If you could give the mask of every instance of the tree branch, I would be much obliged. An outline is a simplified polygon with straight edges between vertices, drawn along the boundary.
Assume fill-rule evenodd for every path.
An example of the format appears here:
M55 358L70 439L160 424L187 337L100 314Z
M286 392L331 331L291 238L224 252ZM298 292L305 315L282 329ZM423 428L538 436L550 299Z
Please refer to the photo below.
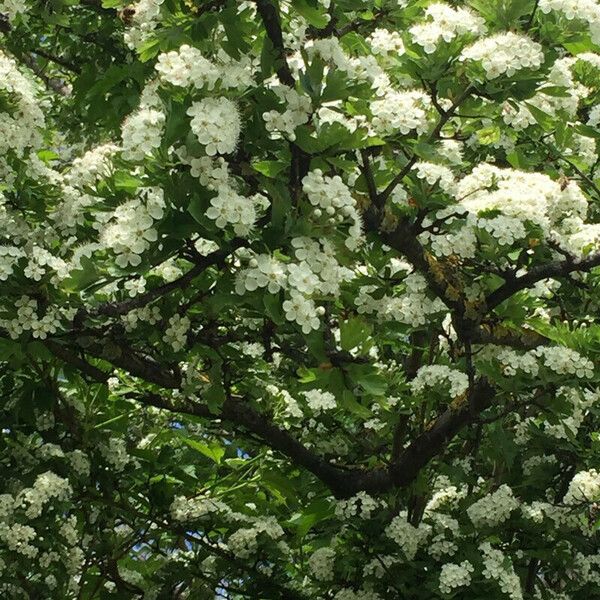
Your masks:
M360 153L362 161L361 171L365 179L369 196L372 202L379 207L381 207L380 202L380 198L377 192L377 189L369 159L369 155L366 149L361 149Z
M52 54L42 49L37 48L33 53L44 58L74 73L79 74L81 73L81 69L76 65L66 59Z
M142 307L176 289L183 289L195 278L213 265L221 265L229 255L239 248L245 245L246 241L240 238L235 238L228 247L214 251L205 256L199 256L194 260L195 266L178 279L152 289L133 298L120 302L105 303L88 312L83 310L77 317L78 323L86 316L97 316L101 315L115 317L125 314L137 308Z
M267 35L273 46L276 56L278 64L276 70L278 77L282 83L290 87L294 87L295 81L287 62L283 39L282 29L277 9L273 3L269 0L256 0L257 10L263 22Z
M573 272L586 272L600 265L600 251L580 260L570 259L559 261L555 261L548 264L535 267L522 276L507 280L504 284L487 296L486 303L488 310L495 308L514 294L519 291L531 287L536 283L545 279L559 277L564 277Z
M288 432L280 428L253 408L248 400L237 396L230 396L225 399L217 415L206 404L186 399L175 400L153 392L146 392L129 398L141 403L174 412L212 419L222 419L259 437L264 444L288 457L297 465L305 468L319 479L339 498L349 497L360 491L375 493L410 485L424 466L444 449L447 444L462 428L475 421L480 413L491 404L495 391L485 379L480 379L475 382L462 402L453 404L433 422L430 427L413 441L388 468L381 467L369 470L359 469L348 469L333 465L308 449ZM167 389L179 389L181 382L179 374L169 372L152 358L139 356L129 348L122 347L119 354L106 360L136 376ZM55 344L45 342L55 355L98 381L106 382L106 373L94 368L68 351L57 350Z

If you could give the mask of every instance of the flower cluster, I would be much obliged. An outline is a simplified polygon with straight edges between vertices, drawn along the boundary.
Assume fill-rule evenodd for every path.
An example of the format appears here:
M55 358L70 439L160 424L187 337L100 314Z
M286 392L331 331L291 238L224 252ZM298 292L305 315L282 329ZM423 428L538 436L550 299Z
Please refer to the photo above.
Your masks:
M316 550L308 559L308 565L313 576L320 581L330 581L333 577L333 572L336 553L334 549L329 547L324 547Z
M97 146L86 152L81 156L74 159L70 168L64 176L64 180L67 185L75 188L82 189L87 186L93 186L100 180L105 178L110 175L112 168L112 159L119 150L118 146L112 143L108 143Z
M153 108L144 107L139 110L128 117L124 122L122 126L122 144L123 156L126 160L137 161L143 160L146 156L151 154L154 150L160 147L165 121L165 117L164 113Z
M492 165L483 163L475 168L470 174L462 178L456 185L455 196L461 207L476 215L484 211L495 210L500 211L512 220L502 222L502 237L506 239L517 239L522 236L523 227L517 223L531 222L542 228L548 237L552 237L552 232L560 228L565 218L573 216L584 217L587 211L587 201L578 186L572 182L564 186L541 173L528 173L511 169L501 169Z
M425 12L427 20L412 26L409 31L414 42L422 47L427 54L433 54L442 40L447 43L459 36L470 35L477 36L485 33L485 22L483 18L464 8L454 8L444 3L433 3L428 6Z
M266 198L260 194L256 194L251 197L246 197L239 194L231 187L225 186L218 189L217 195L211 199L210 206L206 212L207 217L214 220L217 227L224 228L228 225L232 225L235 233L240 236L247 235L252 229L255 223L257 216L257 211L265 208L269 205Z
M444 594L450 594L457 588L470 585L471 577L474 571L474 567L469 561L465 560L459 564L447 563L442 566L440 573L439 583L440 591Z
M428 388L439 386L446 384L449 393L452 398L457 397L464 393L468 388L469 383L468 376L464 373L444 365L427 365L420 368L415 377L410 383L411 390L416 394L421 393Z
M418 528L410 524L407 520L406 512L402 512L392 520L385 530L386 535L396 543L402 550L407 560L412 561L417 553L419 546L426 538L428 534L428 530L421 524Z
M207 497L200 496L192 498L187 498L183 496L178 496L173 501L170 507L170 513L175 520L183 522L198 520L216 513L222 513L226 515L231 513L231 509L224 502Z
M141 255L150 248L151 242L156 242L159 237L154 223L163 217L165 204L162 188L140 188L137 198L128 201L117 207L112 216L101 232L101 241L106 248L111 248L117 256L115 261L118 266L125 268L129 265L136 266L140 264L142 260Z
M13 319L7 320L0 320L0 324L4 327L12 339L17 339L25 332L31 331L32 337L44 340L50 334L56 333L59 330L62 317L61 311L56 307L52 306L48 308L43 316L38 315L39 306L37 300L24 295L15 301L16 315Z
M274 518L266 518L262 519L257 519L252 528L240 528L231 535L227 541L227 546L234 555L239 558L247 558L253 555L257 550L259 546L259 536L262 535L273 540L277 540L284 535L284 531Z
M467 510L467 514L475 526L479 528L485 526L493 527L503 522L509 518L511 513L518 508L519 502L513 495L511 488L508 485L504 484L495 491L481 498L471 505Z
M391 55L392 57L404 55L405 50L403 41L399 33L385 29L377 28L373 32L367 39L373 53L373 54L382 56Z
M335 510L336 516L342 519L351 519L356 516L362 519L370 519L375 511L383 505L383 503L362 491L346 500L338 500Z
M296 141L295 130L299 125L307 123L312 109L312 104L309 97L300 93L294 89L283 85L278 85L271 88L286 109L282 112L276 110L266 111L262 115L267 131L272 132L278 132L286 137L291 141Z
M22 14L26 14L28 10L28 0L0 0L0 13L8 17L9 22L13 22L17 16Z
M286 264L269 255L263 254L254 256L249 262L249 268L238 272L236 279L236 292L241 295L248 291L253 291L260 288L267 288L268 292L274 294L278 292L281 288L285 286L287 270Z
M213 158L209 156L205 156L198 158L193 158L189 160L190 167L190 174L194 177L199 178L201 184L210 190L218 191L222 187L231 187L231 183L228 164L223 157L219 157Z
M400 134L406 135L412 131L419 133L426 131L428 127L428 110L431 105L431 98L420 90L398 91L390 89L382 99L373 101L370 106L373 117L371 122L373 129L377 134L385 136L394 136Z
M484 578L496 580L502 592L506 594L512 600L522 600L523 596L519 577L515 573L514 569L503 552L497 549L493 548L489 542L485 542L478 547L483 555L484 570L483 571Z
M476 220L477 227L485 231L495 239L499 245L510 246L517 241L526 237L526 230L524 224L517 218L501 215L493 218L481 218Z
M425 181L431 186L438 185L440 189L446 193L451 194L455 191L455 180L454 175L449 168L435 163L420 161L415 164L413 168L416 172L418 178Z
M12 182L15 176L14 170L9 164L8 160L13 152L18 157L23 157L28 149L37 149L42 140L41 130L45 123L41 102L37 99L38 91L32 80L24 76L17 67L15 61L0 51L0 117L0 175Z
M101 445L99 449L102 456L109 464L114 471L119 472L123 471L124 469L131 460L131 458L127 449L125 440L117 437L111 437L106 443Z
M347 221L351 223L348 232L348 237L345 243L348 248L354 249L358 246L361 236L361 219L356 208L356 203L348 187L339 176L324 176L320 169L315 169L307 174L302 180L303 190L314 209L311 215L316 219L325 219L330 226Z
M581 503L589 503L600 502L600 474L596 469L591 469L587 471L581 471L576 474L571 481L567 492L564 498L564 503L568 505L573 505Z
M577 20L587 23L591 35L592 41L596 44L600 44L600 6L593 0L540 0L539 5L540 12L547 14L553 11L562 13L568 21Z
M525 69L535 70L540 68L544 60L542 46L525 35L508 32L481 39L464 49L460 56L460 60L480 63L488 79L494 79L502 75L510 77L520 70Z
M187 334L190 328L191 323L188 317L175 314L169 320L169 325L165 331L163 338L164 342L172 347L175 352L176 352L184 348L187 340Z
M303 392L303 394L306 399L308 405L314 413L318 414L320 412L337 408L337 404L334 396L332 393L324 391L318 389L314 389L307 392Z
M213 90L218 81L221 89L244 89L252 85L252 64L249 57L243 57L237 62L222 51L218 54L216 62L207 59L197 48L184 44L178 49L159 55L155 69L159 74L161 81L179 87L186 87L191 85L198 89Z
M50 500L54 498L60 501L65 501L70 497L72 490L68 480L61 477L50 471L49 471L38 476L31 488L26 488L19 493L15 500L15 508L24 507L26 518L33 519L40 516L44 507Z
M319 314L323 314L324 310L318 310L313 301L299 292L292 290L290 293L290 299L284 301L282 306L287 320L296 322L301 328L304 334L309 334L313 329L317 330L320 326Z
M217 98L206 98L198 102L194 102L186 112L192 119L190 125L199 142L205 146L206 153L210 156L217 154L228 154L235 150L240 135L241 123L239 114L236 104L227 98L221 97Z
M540 358L545 366L554 372L560 375L574 375L579 378L589 378L593 377L594 369L594 365L592 361L584 357L576 351L571 349L557 346L553 347L540 347L533 351L534 355Z
M355 301L359 313L364 314L376 313L379 319L383 321L394 321L407 324L424 325L431 316L446 311L446 305L438 298L430 299L427 294L427 283L421 274L412 273L404 279L405 293L398 297L392 297L385 295L379 299L375 299L371 295L377 287L371 286L365 286L361 287Z

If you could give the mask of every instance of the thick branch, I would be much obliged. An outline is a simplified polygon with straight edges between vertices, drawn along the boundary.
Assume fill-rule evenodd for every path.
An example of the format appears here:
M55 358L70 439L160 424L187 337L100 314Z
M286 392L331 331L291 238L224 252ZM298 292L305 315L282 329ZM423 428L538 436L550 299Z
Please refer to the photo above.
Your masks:
M390 233L378 232L383 242L403 254L415 269L425 277L429 286L437 296L461 318L464 312L464 306L458 300L458 289L452 285L450 280L451 274L445 269L445 265L429 255L418 239L413 227L409 224L403 221Z
M96 381L104 383L108 379L109 374L99 369L73 353L63 346L51 340L46 340L44 344L52 354L66 363L77 369L92 379Z
M295 86L295 81L286 59L282 30L278 12L274 4L269 0L256 0L257 9L266 30L267 35L273 46L276 56L278 65L276 71L281 82L290 87Z
M463 428L476 420L481 411L490 406L495 391L485 379L479 379L473 386L461 405L452 405L434 421L432 425L406 448L388 468L376 468L368 471L360 469L349 470L333 465L308 449L288 432L280 428L254 409L247 400L234 396L226 398L218 414L214 414L205 403L184 399L173 400L160 394L145 392L131 398L141 403L174 412L212 419L221 419L230 423L236 428L240 428L258 436L264 444L288 457L297 465L303 467L315 475L339 498L349 497L360 491L375 493L410 485L424 466L444 449L449 441ZM179 375L168 372L151 358L138 356L129 349L123 349L119 355L110 359L113 364L147 381L168 389L178 389L180 385ZM71 353L58 351L54 353L66 362L101 381L105 381L106 374L92 367ZM52 344L49 349L56 351Z
M533 330L523 328L519 331L509 329L500 325L494 326L489 326L482 324L479 328L475 328L472 333L471 342L478 344L492 344L527 350L535 348L539 346L546 345L550 343L549 339Z
M545 265L541 265L533 268L524 275L507 280L503 285L498 288L487 297L486 302L488 309L493 309L519 291L531 287L536 283L545 279L559 277L564 277L573 272L584 272L589 271L595 267L600 266L600 252L579 260L574 260L568 259L559 261L555 261Z
M314 474L337 494L343 496L349 482L348 472L332 465L306 448L285 430L281 429L251 407L247 401L238 397L230 397L225 400L218 415L214 414L206 404L185 399L174 400L165 395L146 392L132 398L141 403L174 412L212 419L223 419L260 437L265 444L291 458L296 464L305 468ZM130 352L122 352L120 356L110 359L114 364L143 379L169 389L179 388L179 381L177 377L161 370L160 365L147 358L141 358ZM53 342L47 342L47 346L54 354L65 362L91 376L99 382L106 382L106 374Z

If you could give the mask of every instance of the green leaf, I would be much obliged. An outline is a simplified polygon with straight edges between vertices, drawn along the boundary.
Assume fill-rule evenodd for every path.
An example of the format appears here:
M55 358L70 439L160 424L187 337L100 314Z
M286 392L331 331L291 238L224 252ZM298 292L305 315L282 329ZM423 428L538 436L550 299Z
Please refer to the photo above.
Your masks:
M308 369L304 367L300 367L297 371L298 379L300 383L309 383L314 381L317 379L316 374L314 369Z
M225 401L226 397L225 390L222 384L216 383L209 387L207 391L203 395L203 397L206 401L208 407L211 413L215 414L219 414L221 407Z
M315 500L308 505L305 510L292 516L288 523L291 527L295 528L297 536L301 538L305 536L312 527L319 523L323 523L333 517L333 510L330 502L323 498Z
M586 137L596 138L596 139L600 138L600 130L594 127L582 124L580 124L575 127L576 132Z
M113 179L115 188L118 190L123 190L128 192L132 192L143 185L143 181L136 177L125 171L117 171L114 175Z
M199 452L213 461L217 464L219 464L225 453L225 449L220 445L214 442L208 444L189 438L181 436L182 441L193 449Z
M553 129L554 122L553 121L553 117L549 114L543 111L531 103L526 101L525 104L530 112L537 122L545 131L549 131Z
M258 172L270 178L274 178L285 169L286 169L287 165L280 161L269 161L259 161L252 163L252 167Z
M344 351L349 351L365 342L370 336L373 328L361 317L352 317L347 321L340 322L341 347Z
M263 297L263 303L265 307L267 315L271 318L272 321L278 325L282 325L286 322L282 312L280 294L274 294L266 293Z
M11 356L16 355L21 353L21 344L18 342L10 339L0 338L0 361L7 361Z
M139 60L142 62L146 62L154 58L159 54L160 50L160 40L156 38L152 38L142 44L138 52Z
M369 365L351 364L347 369L353 380L364 389L365 392L370 395L379 396L383 395L387 389L387 381L385 377L377 371L377 369Z
M270 492L279 497L284 504L290 502L293 504L297 504L297 491L288 478L272 470L266 471L261 471L260 482L268 488Z
M292 4L296 11L303 17L304 17L309 24L319 29L326 27L329 22L329 16L323 9L322 5L315 0L292 0Z
M500 128L496 125L492 125L478 130L476 135L478 140L481 145L491 145L496 143L500 140L501 134Z
M100 276L95 263L92 259L86 256L82 256L80 260L81 268L76 270L71 271L70 277L66 278L63 282L65 289L69 291L80 291L84 290L97 281Z
M557 97L569 97L569 89L565 87L559 86L546 86L539 89L539 92L550 96Z
M205 215L207 209L210 203L210 199L216 194L202 187L198 187L189 202L187 210L198 223L202 225L206 225L207 219Z
M354 414L363 419L368 419L373 416L371 411L356 400L353 393L349 390L346 389L338 399L338 403L341 408Z

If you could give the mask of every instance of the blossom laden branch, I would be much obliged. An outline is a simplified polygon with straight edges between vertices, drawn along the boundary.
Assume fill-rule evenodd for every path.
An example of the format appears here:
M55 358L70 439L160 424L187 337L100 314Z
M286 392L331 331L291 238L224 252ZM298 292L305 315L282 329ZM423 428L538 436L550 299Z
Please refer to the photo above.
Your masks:
M137 308L143 307L157 299L177 289L183 289L187 286L197 277L212 266L218 266L224 263L225 259L237 249L243 247L247 242L240 238L235 238L227 247L213 251L205 256L198 256L193 259L195 264L192 268L179 278L138 295L133 298L121 302L105 303L88 312L81 312L76 319L79 324L85 316L98 316L103 315L113 317L123 315Z

